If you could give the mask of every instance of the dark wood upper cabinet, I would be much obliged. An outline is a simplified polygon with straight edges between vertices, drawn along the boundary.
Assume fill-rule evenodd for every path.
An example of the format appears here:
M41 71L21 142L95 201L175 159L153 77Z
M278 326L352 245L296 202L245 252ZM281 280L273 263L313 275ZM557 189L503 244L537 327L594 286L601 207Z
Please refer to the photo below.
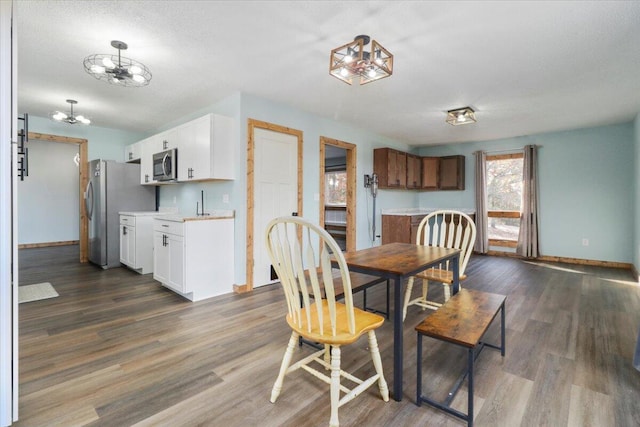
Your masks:
M439 190L440 174L440 157L421 157L422 165L422 170L421 189L426 190Z
M456 155L454 156L450 156L440 157L440 171L439 175L440 179L439 188L442 190L465 190L465 157L462 155Z
M406 189L420 189L422 184L422 175L421 177L422 164L421 157L416 155L407 154L407 164L406 171L407 169Z
M389 148L374 149L374 172L378 177L379 188L386 189L448 190L465 190L465 156L459 155L440 157L424 157Z
M374 149L374 172L378 177L379 188L406 188L407 168L407 154L403 152L389 148Z

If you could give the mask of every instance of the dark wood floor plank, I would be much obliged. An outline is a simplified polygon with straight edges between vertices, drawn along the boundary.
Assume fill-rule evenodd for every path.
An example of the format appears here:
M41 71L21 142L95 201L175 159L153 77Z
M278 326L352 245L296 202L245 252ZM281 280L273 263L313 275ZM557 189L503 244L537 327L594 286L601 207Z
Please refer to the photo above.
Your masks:
M571 397L571 389L574 370L574 365L573 361L551 354L546 354L533 384L533 388L522 420L522 425L535 426L567 425L569 414L569 404Z
M71 246L20 250L20 284L51 282L60 297L20 305L20 419L15 426L225 426L286 426L327 425L329 417L329 386L299 370L285 379L283 391L275 404L268 402L290 332L284 318L286 310L281 288L277 284L260 288L249 294L230 294L192 303L157 284L150 275L142 276L124 268L104 270L89 264L78 264L78 248ZM526 262L516 259L473 255L463 287L506 295L507 354L503 359L498 352L486 348L476 362L475 417L477 426L564 425L640 425L640 375L630 364L640 318L640 292L627 270ZM404 401L382 402L375 386L339 409L342 426L459 426L462 422L429 406L415 406L416 340L414 328L429 312L410 306L405 324ZM425 389L442 398L465 367L465 351L434 340L425 340ZM365 338L343 349L343 369L364 376L373 371ZM391 380L393 325L388 321L376 331L387 380ZM368 305L384 307L384 285L368 289ZM452 404L457 408L466 410L466 382ZM442 298L442 285L431 284L429 290L435 299ZM499 326L491 325L486 339L498 339ZM295 359L312 351L305 346L296 350ZM615 413L608 418L602 416L602 411ZM362 304L361 295L355 295L356 304Z

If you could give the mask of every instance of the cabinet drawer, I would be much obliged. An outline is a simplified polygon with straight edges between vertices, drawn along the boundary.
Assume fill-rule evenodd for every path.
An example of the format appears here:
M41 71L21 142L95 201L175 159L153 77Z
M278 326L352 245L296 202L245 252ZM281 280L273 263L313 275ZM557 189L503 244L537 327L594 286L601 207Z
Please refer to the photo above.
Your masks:
M136 223L136 218L135 216L125 215L120 215L120 225L126 225L131 227L135 227Z
M156 231L183 236L184 234L184 223L180 222L160 220L154 220L154 231Z

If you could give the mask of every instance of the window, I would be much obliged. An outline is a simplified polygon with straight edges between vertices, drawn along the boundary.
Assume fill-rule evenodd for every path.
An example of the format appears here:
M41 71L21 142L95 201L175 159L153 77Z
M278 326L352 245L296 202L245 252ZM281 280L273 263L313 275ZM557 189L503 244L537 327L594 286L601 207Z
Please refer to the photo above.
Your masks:
M333 171L325 173L325 205L346 206L347 196L347 171Z
M488 237L490 246L516 247L518 238L522 202L523 172L523 153L518 153L499 155L488 155L486 159L486 191L487 197Z

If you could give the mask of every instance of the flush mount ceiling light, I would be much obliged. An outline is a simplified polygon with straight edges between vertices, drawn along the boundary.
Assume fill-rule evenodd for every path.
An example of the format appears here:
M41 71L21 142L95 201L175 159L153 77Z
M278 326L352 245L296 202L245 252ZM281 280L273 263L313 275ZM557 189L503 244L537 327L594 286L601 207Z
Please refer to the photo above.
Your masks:
M143 64L132 59L121 56L121 51L128 48L127 44L121 41L111 41L111 46L119 50L117 55L105 54L96 54L88 56L84 60L84 65L85 71L97 79L102 80L115 85L126 86L139 87L148 85L152 77L150 70Z
M354 78L359 77L360 85L364 84L387 77L391 76L393 69L393 55L375 40L371 41L371 51L365 51L365 47L370 41L370 37L365 35L359 35L354 38L354 41L332 50L330 60L330 74L346 83L351 85Z
M458 109L448 111L447 116L446 122L454 126L473 123L477 122L473 109L469 107L466 107Z
M70 104L70 113L65 113L60 111L56 111L50 114L51 119L60 122L64 122L70 124L74 124L79 123L83 124L88 125L90 124L90 120L81 115L75 116L73 109L74 104L78 104L76 100L67 99L66 102Z

